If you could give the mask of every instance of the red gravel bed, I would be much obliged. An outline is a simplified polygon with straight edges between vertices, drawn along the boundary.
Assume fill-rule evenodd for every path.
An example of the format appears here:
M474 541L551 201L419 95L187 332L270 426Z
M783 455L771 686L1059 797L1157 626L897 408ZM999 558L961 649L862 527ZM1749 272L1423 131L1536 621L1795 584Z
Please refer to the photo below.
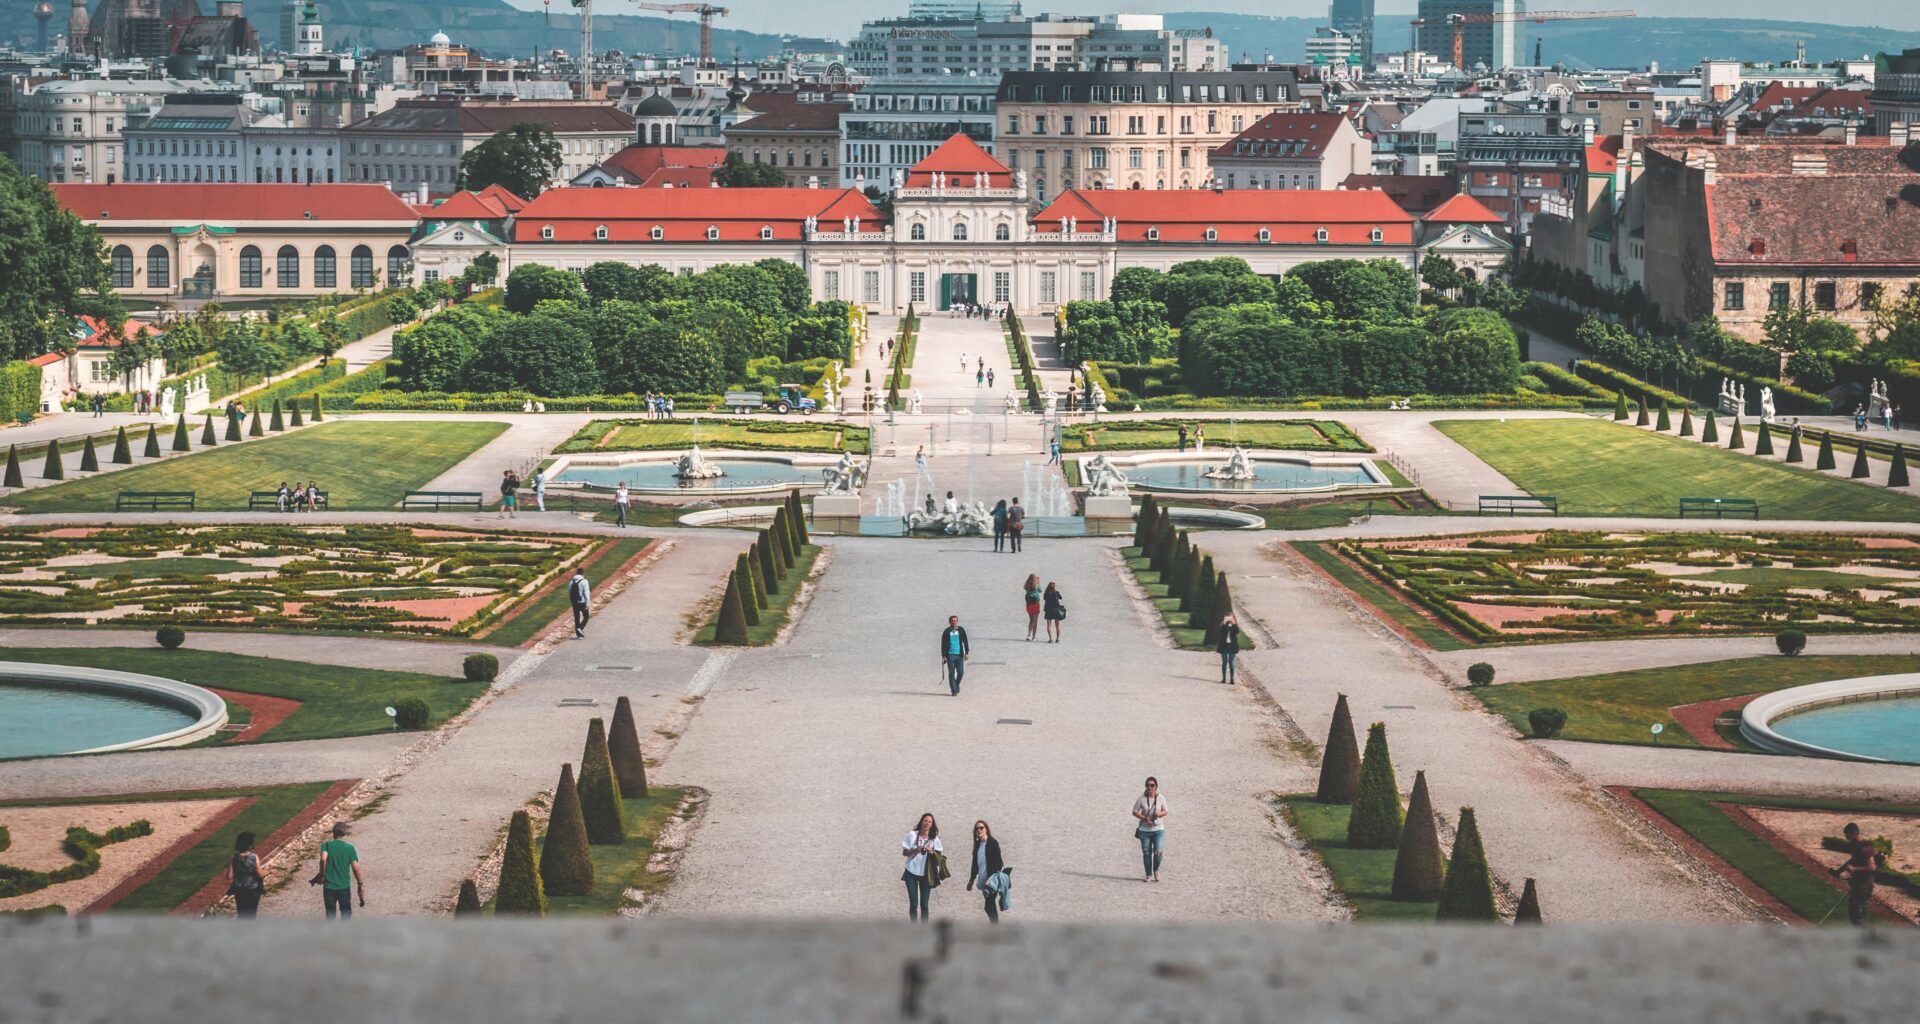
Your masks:
M1677 724L1702 746L1712 749L1729 750L1741 749L1718 733L1714 724L1725 712L1742 708L1762 694L1757 693L1677 706L1668 709Z
M244 731L226 737L224 743L241 743L254 741L283 722L303 705L301 701L252 693L211 688L207 689L230 702L247 707L251 714L247 727Z

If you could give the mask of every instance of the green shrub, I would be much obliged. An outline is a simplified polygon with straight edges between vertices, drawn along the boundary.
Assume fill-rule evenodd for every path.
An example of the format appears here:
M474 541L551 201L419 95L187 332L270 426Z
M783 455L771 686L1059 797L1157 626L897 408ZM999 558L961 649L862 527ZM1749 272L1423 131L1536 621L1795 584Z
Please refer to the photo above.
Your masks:
M100 467L93 439L90 435L84 438L82 455L79 469L83 472L98 472Z
M191 446L188 429L185 418L184 413L180 413L177 423L172 443L172 450L176 452L186 452L191 450Z
M1419 902L1437 899L1443 887L1445 866L1439 842L1424 771L1418 771L1410 798L1403 827L1398 840L1391 894L1393 901Z
M13 360L0 365L0 422L13 422L23 415L29 418L39 411L42 385L42 368L26 360Z
M1837 468L1837 464L1832 447L1832 437L1830 432L1823 431L1816 459L1816 470L1831 470Z
M419 698L405 698L394 703L395 713L394 720L399 728L405 730L417 730L425 728L430 718L430 709L426 702Z
M133 460L129 438L125 427L121 426L117 431L115 443L111 458L112 464L123 465L130 465Z
M1403 825L1402 812L1395 778L1389 754L1384 723L1372 723L1361 765L1359 785L1352 805L1347 836L1347 846L1359 849L1390 849L1396 846Z
M1530 877L1525 880L1523 892L1517 908L1514 921L1514 925L1538 925L1543 923L1537 893L1536 880Z
M1558 736L1564 727L1568 717L1565 711L1556 707L1543 707L1528 711L1527 718L1535 738L1552 738Z
M1804 458L1799 432L1790 430L1788 447L1784 459L1785 463L1801 463Z
M526 810L517 810L512 814L502 865L500 884L496 899L496 915L544 915L547 904L534 845L531 818Z
M570 764L563 764L557 785L544 843L541 849L539 872L545 892L557 896L574 896L591 894L595 883L595 875L579 793Z
M225 440L231 442L238 442L243 440L242 429L240 425L241 419L237 416L228 416L225 434Z
M1454 845L1436 912L1436 921L1497 922L1499 918L1492 890L1490 872L1472 807L1462 807Z
M733 578L742 587L741 606L747 626L756 626L760 624L760 615L761 601L754 584L753 575L747 561L747 552L742 552L737 555Z
M472 878L463 880L460 888L454 911L454 917L479 916L482 911L482 904L479 898L477 884Z
M1754 452L1759 456L1770 456L1775 454L1772 441L1770 425L1763 420L1759 425Z
M1896 444L1887 482L1888 487L1907 487L1910 483L1908 466L1903 444Z
M42 472L43 479L56 480L61 480L65 479L63 459L59 449L59 441L57 437L49 440L46 446L46 456Z
M161 626L156 632L156 642L165 649L172 650L181 647L186 638L186 632L179 626L170 624Z
M1856 457L1850 473L1850 479L1865 479L1870 478L1869 458L1867 452L1867 445L1863 440L1855 443Z
M4 473L4 477L0 477L0 485L9 488L19 488L24 487L24 480L18 456L17 445L9 445L8 453Z
M590 720L589 730L582 756L579 783L579 792L588 841L597 845L620 845L626 839L626 825L621 792L614 777L603 720L596 717Z
M1694 433L1690 409L1683 408L1682 413L1681 425L1679 431L1679 437L1692 437Z
M1358 788L1361 767L1358 746L1346 696L1339 693L1325 744L1316 797L1317 802L1333 804L1346 804L1352 801Z
M1783 656L1794 656L1800 654L1804 649L1807 643L1807 636L1803 631L1790 629L1781 631L1775 635L1776 647Z
M467 654L463 661L463 673L468 682L491 682L497 677L500 668L499 659L495 654L478 652Z
M1667 402L1663 397L1659 404L1657 419L1655 429L1660 432L1664 433L1672 429L1669 407Z
M1636 406L1637 412L1635 425L1641 427L1645 427L1650 425L1650 417L1645 398L1636 398Z
M215 446L218 442L215 432L212 415L210 411L206 416L200 442L203 447Z
M742 646L749 644L741 581L730 572L715 627L714 642L721 645Z
M649 792L644 758L629 697L621 696L617 701L608 739L609 755L620 792L628 799L646 797Z
M1742 423L1737 416L1730 429L1730 437L1728 446L1730 450L1744 450L1744 437Z
M1715 410L1707 410L1701 436L1702 443L1711 445L1719 443L1719 435Z
M1467 675L1470 685L1477 687L1490 685L1494 681L1496 669L1490 664L1485 662L1476 662L1467 669Z

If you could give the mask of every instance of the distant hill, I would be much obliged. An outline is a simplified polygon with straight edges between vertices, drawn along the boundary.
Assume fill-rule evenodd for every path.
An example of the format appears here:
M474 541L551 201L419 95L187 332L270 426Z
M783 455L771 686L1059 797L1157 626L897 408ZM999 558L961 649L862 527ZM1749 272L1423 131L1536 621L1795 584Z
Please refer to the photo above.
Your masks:
M1526 57L1530 61L1535 38L1542 40L1543 59L1548 63L1559 61L1576 68L1640 68L1652 61L1667 69L1689 67L1708 57L1731 57L1751 61L1791 59L1797 42L1805 41L1809 60L1828 60L1920 46L1920 32L1901 32L1882 28L1758 20L1641 17L1632 19L1524 25ZM1297 61L1304 57L1304 42L1324 18L1276 17L1223 13L1189 12L1165 15L1169 28L1211 28L1229 41L1236 61L1244 55L1257 59L1270 52L1276 60ZM1408 48L1410 37L1409 14L1379 14L1375 20L1376 52Z

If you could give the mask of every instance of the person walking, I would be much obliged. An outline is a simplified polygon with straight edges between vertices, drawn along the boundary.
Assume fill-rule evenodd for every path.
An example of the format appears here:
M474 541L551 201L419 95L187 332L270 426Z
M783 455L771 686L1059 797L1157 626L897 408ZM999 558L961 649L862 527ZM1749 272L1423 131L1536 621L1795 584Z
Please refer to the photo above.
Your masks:
M234 897L237 917L241 919L252 919L256 917L259 904L264 891L264 879L260 870L258 856L252 851L255 841L255 834L251 831L243 831L236 836L234 854L230 861L230 884L227 892Z
M928 467L928 458L924 444L917 448L915 457L916 473L918 478L931 479Z
M590 618L589 612L591 597L589 580L578 567L568 583L568 596L572 608L575 634L576 639L584 638L584 629Z
M617 485L614 499L617 515L617 526L622 529L626 528L630 500L628 486L624 480Z
M1203 425L1196 426L1194 437L1195 444L1194 449L1196 453L1203 453L1205 449L1206 437Z
M1038 633L1040 615L1042 608L1042 593L1039 577L1035 574L1030 574L1022 585L1024 605L1028 620L1027 641L1033 641Z
M338 914L343 921L351 918L353 888L358 884L360 907L365 908L364 882L356 848L344 840L347 830L345 821L336 821L332 827L332 838L320 845L320 874L326 918L332 920Z
M1869 909L1874 889L1874 874L1878 852L1872 841L1863 838L1859 825L1850 822L1843 828L1844 850L1848 855L1847 861L1829 871L1833 877L1847 876L1849 885L1847 898L1849 922L1857 927L1865 926L1869 919Z
M1063 598L1055 583L1049 581L1043 594L1044 614L1047 625L1048 643L1060 643L1062 626L1067 614Z
M965 669L965 664L970 656L970 646L968 636L964 628L960 626L958 616L950 615L946 629L940 634L939 653L947 675L951 695L958 696Z
M1168 814L1166 802L1160 794L1157 778L1147 777L1143 792L1133 805L1132 816L1137 820L1136 835L1140 845L1143 862L1143 881L1157 883L1163 854L1165 833L1162 821Z
M931 876L938 868L938 860L943 851L935 816L929 811L920 817L914 829L907 833L902 843L902 854L905 861L902 878L907 890L909 904L910 920L927 921L932 887Z
M503 472L503 476L499 486L499 490L501 497L501 507L500 518L517 518L517 492L519 481L514 472L510 469Z
M1891 402L1888 402L1883 405L1882 413L1883 429L1890 432L1894 429L1894 408Z
M991 368L986 371L986 384L988 389L992 389L995 385L995 371Z
M1899 404L1895 403L1890 403L1889 407L1891 420L1891 429L1897 431L1902 429L1902 410Z
M985 912L990 923L997 924L999 919L1000 902L1005 897L988 886L988 881L1005 871L1000 844L993 836L989 825L983 820L977 820L974 826L973 852L967 890L972 891L977 883L983 896Z
M1220 639L1216 648L1221 660L1221 683L1232 685L1236 684L1235 663L1239 647L1240 628L1234 615L1229 614L1223 618L1220 629Z
M1018 497L1013 497L1008 510L1008 523L1010 543L1010 551L1015 553L1022 551L1022 539L1026 514L1021 505Z
M1186 451L1188 443L1188 433L1186 425L1182 424L1177 427L1178 441L1178 451L1182 453Z
M1061 442L1057 431L1051 438L1049 443L1050 453L1049 465L1061 465Z
M539 470L533 479L533 491L537 511L545 513L546 509L545 502L548 473L546 469Z
M304 502L305 510L310 513L316 510L320 502L321 492L317 485L317 481L310 479L304 491Z
M991 513L993 525L994 549L995 553L1003 551L1008 527L1008 507L1006 499L997 502Z
M983 365L976 370L976 388L982 388L985 386L985 370Z

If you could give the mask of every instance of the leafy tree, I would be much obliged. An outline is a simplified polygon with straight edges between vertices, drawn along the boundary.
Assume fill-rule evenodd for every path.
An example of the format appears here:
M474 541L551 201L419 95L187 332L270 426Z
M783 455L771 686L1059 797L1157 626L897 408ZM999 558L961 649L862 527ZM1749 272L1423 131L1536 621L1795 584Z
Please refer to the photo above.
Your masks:
M1429 339L1426 331L1415 325L1386 325L1367 329L1335 332L1330 336L1338 340L1342 350L1348 393L1364 397L1421 393L1427 390Z
M475 256L473 260L462 272L459 277L459 283L470 289L478 287L490 287L498 280L499 268L499 259L496 254L489 252L481 252Z
M449 391L458 388L477 349L485 346L495 326L505 320L505 315L483 306L470 304L451 308L397 333L393 338L394 374L408 390Z
M46 184L22 174L12 161L0 157L0 363L65 349L70 343L68 315L93 315L117 331L125 318L125 309L112 289L105 247L99 232L59 205Z
M778 318L791 312L787 304L790 290L789 282L775 276L757 265L724 264L709 269L688 280L688 297L695 301L709 301L724 300L736 303L749 313L757 317Z
M1199 309L1186 323L1181 334L1179 359L1183 380L1201 394L1285 397L1306 394L1340 394L1345 382L1338 337L1310 331L1284 320L1270 304L1243 304L1220 309Z
M121 378L124 388L131 391L133 373L144 368L160 354L160 344L146 327L142 326L130 337L123 336L121 343L111 351L108 361L108 370Z
M540 194L563 164L562 147L550 129L536 123L520 122L486 140L465 155L461 160L460 175L465 188L476 191L498 184L519 196L531 199Z
M682 297L685 290L680 279L667 269L656 264L633 265L610 259L588 266L581 276L587 296L594 302L617 300L644 303Z
M1438 292L1447 293L1462 288L1468 281L1454 262L1449 257L1442 255L1432 255L1421 261L1420 270L1421 281L1430 288Z
M465 374L467 388L479 391L528 391L547 398L594 394L600 390L600 374L587 333L571 320L539 310L524 317L507 318L495 327L485 347L477 351Z
M587 295L579 275L537 263L526 263L515 268L507 278L503 307L513 313L530 313L541 301L586 302Z
M1165 302L1166 276L1158 271L1143 267L1129 267L1120 270L1115 274L1111 285L1109 298L1116 306L1131 301Z
M277 344L255 323L248 321L237 325L223 336L215 350L221 366L230 374L239 379L246 380L263 377L285 363L285 359Z
M844 313L835 317L829 312L821 315L795 317L788 323L785 356L788 361L797 362L821 358L849 361L851 356L852 344L850 321Z
M1273 304L1275 296L1273 283L1266 277L1253 274L1243 259L1228 257L1209 261L1195 261L1175 266L1165 280L1165 300L1168 323L1184 325L1189 317L1197 311L1240 304Z
M1426 389L1435 394L1470 394L1508 392L1517 387L1519 368L1518 342L1511 325L1499 314L1483 308L1456 308L1438 313L1429 321L1428 329L1432 336L1430 367Z
M1411 271L1397 261L1382 258L1364 261L1344 259L1303 263L1289 270L1287 276L1300 278L1308 285L1316 299L1329 303L1334 319L1361 320L1376 324L1405 321L1417 313L1418 286Z
M765 276L778 295L781 306L787 314L796 316L806 313L812 304L812 286L805 270L793 262L782 259L768 258L756 261L751 266Z
M714 170L713 179L721 188L770 188L785 187L786 181L784 173L774 165L746 161L736 152L728 152L722 165Z
M724 349L711 328L689 318L661 319L655 315L661 308L617 299L601 304L593 314L593 346L607 390L614 393L660 392L706 394L717 393L726 386L723 363Z

